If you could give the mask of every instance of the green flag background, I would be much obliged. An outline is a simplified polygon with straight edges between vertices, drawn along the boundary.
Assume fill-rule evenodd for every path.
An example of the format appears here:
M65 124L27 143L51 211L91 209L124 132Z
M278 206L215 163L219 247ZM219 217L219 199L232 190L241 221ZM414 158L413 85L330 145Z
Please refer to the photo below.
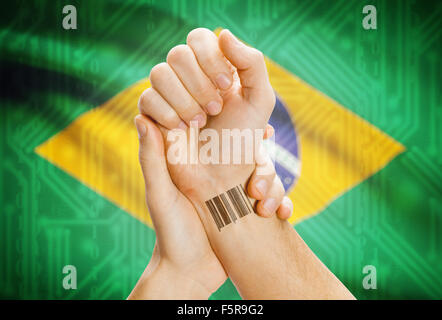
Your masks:
M161 1L18 1L1 4L0 21L1 118L0 221L0 298L55 299L125 299L149 260L155 239L153 231L35 153L34 148L64 128L82 113L99 105L148 74L151 67L165 59L168 50L174 45L185 42L186 34L195 27L227 28L285 68L376 126L404 145L408 149L378 173L336 200L320 214L297 225L296 229L319 257L359 299L442 298L442 209L442 146L440 86L441 27L442 2L438 1ZM78 30L62 29L62 7L68 4L76 5L78 15ZM78 289L66 291L62 286L62 267L74 264L78 271ZM367 3L377 7L377 30L363 30L362 25L362 9ZM364 265L374 265L377 269L377 290L365 290L362 285ZM211 298L240 298L231 282L227 281Z

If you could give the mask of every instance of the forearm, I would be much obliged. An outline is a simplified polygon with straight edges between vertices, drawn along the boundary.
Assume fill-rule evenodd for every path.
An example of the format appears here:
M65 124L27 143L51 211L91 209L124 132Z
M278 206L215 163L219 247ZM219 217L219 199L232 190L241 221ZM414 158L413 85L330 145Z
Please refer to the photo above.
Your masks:
M224 227L219 231L211 220L208 211L203 205L198 205L210 241L215 252L243 298L248 299L350 299L354 298L341 282L330 272L314 254L288 222L275 218L262 218L254 214L250 214Z

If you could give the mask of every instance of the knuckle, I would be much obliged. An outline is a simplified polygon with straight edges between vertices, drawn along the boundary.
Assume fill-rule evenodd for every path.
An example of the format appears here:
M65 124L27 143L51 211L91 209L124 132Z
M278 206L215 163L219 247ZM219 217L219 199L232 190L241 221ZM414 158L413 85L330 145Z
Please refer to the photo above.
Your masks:
M193 43L203 39L208 35L213 34L211 33L213 32L206 28L197 28L189 32L189 33L187 37L187 43Z
M254 60L259 61L264 60L264 54L260 51L258 49L252 48L252 55L253 59L256 59Z
M140 96L139 98L138 105L139 111L145 110L148 105L149 105L152 98L152 90L153 89L149 88L145 90L144 90Z
M255 48L251 48L251 56L255 61L259 61L264 60L264 56L262 52Z
M191 52L190 51L191 49L186 45L180 45L173 47L169 52L167 56L167 62L170 63L175 63L183 59L184 58L188 57Z
M150 78L151 82L151 83L157 81L165 74L166 70L167 69L169 68L167 64L168 63L163 62L154 66L151 70L149 78Z

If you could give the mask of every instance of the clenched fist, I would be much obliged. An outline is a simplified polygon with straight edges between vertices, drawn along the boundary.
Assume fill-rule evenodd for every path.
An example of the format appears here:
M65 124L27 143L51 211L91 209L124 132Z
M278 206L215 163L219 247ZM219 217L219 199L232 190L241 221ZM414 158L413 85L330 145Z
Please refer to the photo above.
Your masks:
M268 79L264 58L261 52L240 42L227 30L223 30L218 37L211 30L201 28L191 31L187 38L187 45L180 45L171 49L167 57L167 62L156 65L150 74L151 87L142 94L139 104L141 113L155 120L159 125L166 141L166 150L175 142L168 139L170 130L178 128L186 131L193 122L201 128L215 130L220 138L224 129L239 130L247 129L253 132L258 129L264 132L275 103L275 96ZM243 161L239 164L229 163L216 164L190 163L178 164L168 162L169 170L173 181L180 190L195 203L200 203L236 185L245 183L255 168L255 161L247 163ZM256 159L255 150L241 148L241 160L253 153L252 158ZM269 187L273 182L274 174L267 174L263 179ZM277 187L279 194L276 203L282 200L282 185ZM221 140L219 154L227 153L221 147ZM277 207L269 208L270 213L274 213ZM198 141L198 150L205 142ZM233 154L238 150L227 150ZM233 143L229 148L234 148ZM278 179L275 184L280 184Z

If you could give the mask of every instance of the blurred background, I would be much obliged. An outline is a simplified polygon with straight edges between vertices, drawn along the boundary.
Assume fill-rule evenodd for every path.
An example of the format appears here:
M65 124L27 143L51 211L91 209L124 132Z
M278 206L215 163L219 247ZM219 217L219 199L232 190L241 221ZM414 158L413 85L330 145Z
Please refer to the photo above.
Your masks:
M442 202L441 57L442 1L257 1L164 1L42 1L2 2L0 13L0 94L1 99L0 136L0 299L126 299L149 260L156 236L150 227L35 152L35 148L64 129L82 114L99 106L148 75L151 67L164 60L170 48L185 41L187 33L197 27L226 28L290 72L400 142L407 149L383 169L339 197L318 214L294 226L314 252L358 299L442 299ZM78 282L76 290L65 290L62 285L64 265L76 265ZM64 30L62 8L69 3L77 8L77 30ZM377 30L364 30L362 9L367 3L377 8ZM365 290L362 284L365 265L374 265L377 271L377 290ZM229 279L211 298L216 299L241 299ZM89 141L87 135L80 138Z

